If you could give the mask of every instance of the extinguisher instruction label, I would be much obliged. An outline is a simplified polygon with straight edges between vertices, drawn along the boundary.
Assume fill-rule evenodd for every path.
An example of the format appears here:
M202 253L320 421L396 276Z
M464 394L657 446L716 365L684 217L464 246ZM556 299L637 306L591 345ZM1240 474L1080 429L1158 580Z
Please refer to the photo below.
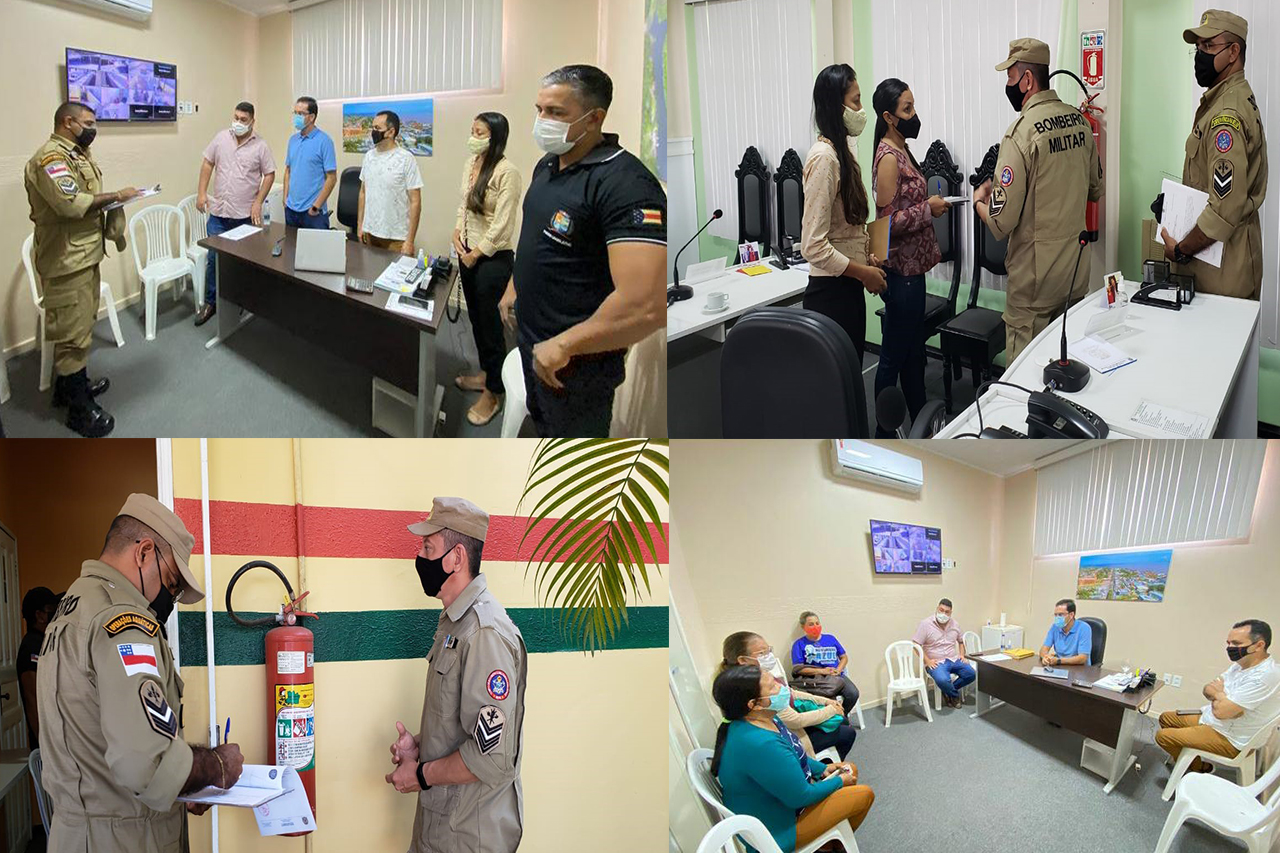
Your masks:
M302 651L277 651L277 673L282 674L305 674L307 652Z
M314 683L288 685L282 684L275 686L276 729L275 736L275 755L277 764L290 766L298 770L314 770Z

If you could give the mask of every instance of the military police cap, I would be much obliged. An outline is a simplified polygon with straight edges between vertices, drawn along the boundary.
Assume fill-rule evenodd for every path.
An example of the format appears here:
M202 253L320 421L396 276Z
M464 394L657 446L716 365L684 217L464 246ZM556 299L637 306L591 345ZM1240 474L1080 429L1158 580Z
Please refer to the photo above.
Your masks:
M1032 38L1023 38L1010 41L1008 59L994 67L996 71L1004 71L1017 62L1023 62L1048 66L1050 62L1050 54L1049 47L1045 42Z
M1197 28L1184 30L1183 37L1186 43L1193 44L1202 39L1210 39L1224 32L1236 35L1242 40L1247 41L1247 21L1238 15L1222 10L1212 9L1205 12L1200 19L1200 24Z

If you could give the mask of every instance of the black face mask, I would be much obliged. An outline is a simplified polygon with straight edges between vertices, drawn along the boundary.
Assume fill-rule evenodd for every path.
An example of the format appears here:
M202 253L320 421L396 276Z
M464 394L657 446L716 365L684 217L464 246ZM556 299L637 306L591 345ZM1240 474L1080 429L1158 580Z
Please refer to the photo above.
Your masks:
M96 127L82 127L81 132L75 138L76 143L83 149L87 149L92 143L96 137Z
M914 139L918 137L921 125L920 117L916 115L909 119L899 119L897 126L898 130L905 139Z
M385 137L385 131L381 131L374 128L371 132L371 137L374 144L379 144Z
M158 550L156 550L157 572L160 584L160 589L155 597L149 603L149 607L156 615L163 628L174 607L175 599L173 594L164 583L159 561ZM142 577L141 569L139 569L140 582L143 586L143 593L145 596L145 584Z
M1005 89L1007 98L1015 111L1021 112L1025 95L1019 90L1020 80L1011 85L1007 85Z
M1202 88L1209 88L1213 86L1218 76L1218 72L1215 66L1216 54L1210 54L1197 49L1194 60L1194 66L1196 82Z
M1231 646L1227 646L1227 655L1232 662L1238 661L1248 654L1248 646L1243 647Z
M428 596L437 597L450 574L444 570L442 563L446 553L435 559L428 558L418 555L415 562L416 568L424 591Z

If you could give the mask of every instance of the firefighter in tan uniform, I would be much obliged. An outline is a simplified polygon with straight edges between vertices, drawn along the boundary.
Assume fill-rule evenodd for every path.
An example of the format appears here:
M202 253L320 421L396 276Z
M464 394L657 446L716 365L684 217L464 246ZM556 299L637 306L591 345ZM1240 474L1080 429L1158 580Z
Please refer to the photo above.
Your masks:
M397 769L385 779L403 793L418 792L418 804L409 853L512 853L522 837L522 795L519 777L527 661L522 635L490 592L484 575L477 572L488 525L488 514L462 498L435 498L429 518L407 528L424 539L416 563L425 593L440 598L444 606L428 657L428 674L420 734L417 738L397 722L400 737L390 748Z
M1049 47L1039 40L1026 38L1010 42L1008 58L995 69L1008 72L1006 95L1020 116L1010 125L1001 142L994 178L975 190L974 207L997 240L1009 239L1005 264L1008 274L1004 320L1006 327L1006 365L1010 363L1063 309L1070 291L1075 302L1086 295L1090 263L1088 248L1075 264L1080 250L1079 235L1085 227L1086 202L1099 200L1103 192L1101 164L1090 126L1078 109L1062 102L1048 86Z
M176 600L191 604L204 598L188 565L193 538L179 518L150 495L132 494L110 528L101 557L84 563L80 577L70 586L45 634L37 683L44 788L52 799L53 813L48 849L52 853L175 853L186 849L184 807L175 797L211 785L228 788L239 778L243 759L235 743L212 750L187 745L182 738L182 684L162 627Z
M91 383L87 374L87 361L100 298L100 264L105 254L105 239L111 239L119 252L125 249L125 219L121 208L102 213L105 206L137 196L137 190L131 187L110 193L102 193L102 173L88 150L96 134L96 118L92 108L68 101L55 112L54 132L25 165L24 180L34 227L34 264L44 288L47 339L54 344L55 387L53 397L54 406L68 406L67 427L89 438L108 435L115 422L93 399L107 390L110 382L104 377Z
M1184 42L1196 45L1195 72L1197 83L1206 90L1197 109L1193 129L1186 141L1182 184L1208 193L1208 203L1190 233L1179 242L1161 228L1166 258L1177 264L1175 270L1195 275L1197 291L1259 300L1262 277L1262 236L1259 209L1265 197L1268 170L1265 136L1257 100L1244 75L1247 21L1226 11L1210 10L1203 14L1198 28L1183 31ZM1220 269L1191 257L1218 240L1224 244Z

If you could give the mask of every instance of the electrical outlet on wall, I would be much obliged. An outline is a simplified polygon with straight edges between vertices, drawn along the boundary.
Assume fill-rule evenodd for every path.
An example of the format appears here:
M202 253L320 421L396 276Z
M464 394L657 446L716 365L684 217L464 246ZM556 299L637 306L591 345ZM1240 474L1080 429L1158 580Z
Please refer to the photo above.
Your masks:
M952 559L944 558L942 561L942 568L946 570L956 569L956 562Z
M1172 686L1176 688L1181 687L1182 681L1182 676L1178 674L1174 674L1172 681Z
M1167 672L1163 674L1163 682L1167 685L1171 684L1172 678L1172 674Z

